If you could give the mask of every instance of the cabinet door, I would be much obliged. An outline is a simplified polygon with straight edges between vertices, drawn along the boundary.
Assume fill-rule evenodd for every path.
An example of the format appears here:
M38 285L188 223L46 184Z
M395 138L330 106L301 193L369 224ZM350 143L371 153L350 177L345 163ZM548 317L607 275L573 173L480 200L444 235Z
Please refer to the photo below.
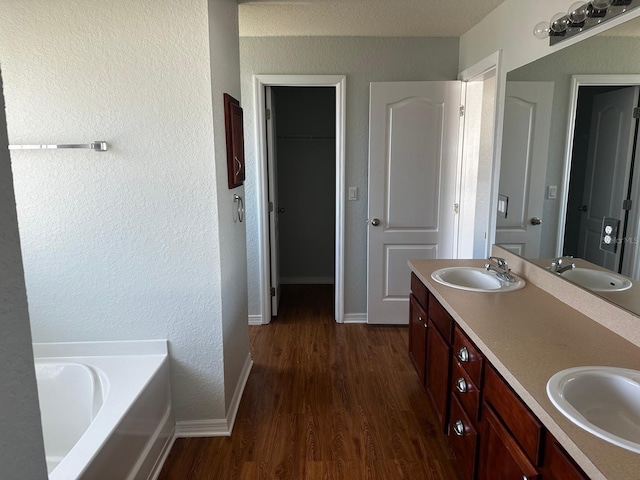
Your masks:
M483 428L479 480L486 480L509 479L526 480L540 479L539 473L490 406L485 403L484 408Z
M544 476L545 480L587 480L588 478L558 443L551 434L547 432L546 442L544 469Z
M410 302L409 340L409 356L415 368L421 383L424 385L426 378L426 360L427 338L427 315L413 295L410 295Z
M427 365L426 382L427 390L434 404L443 432L447 431L448 418L450 373L451 351L449 346L429 319L429 331L427 339Z

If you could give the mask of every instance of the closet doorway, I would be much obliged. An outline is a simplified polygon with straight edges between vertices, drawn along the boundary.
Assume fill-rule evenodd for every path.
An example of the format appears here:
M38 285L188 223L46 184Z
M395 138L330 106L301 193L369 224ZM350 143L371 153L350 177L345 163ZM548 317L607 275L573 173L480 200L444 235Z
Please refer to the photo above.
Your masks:
M342 323L344 315L344 148L345 77L330 75L310 76L256 75L254 79L255 91L255 105L265 108L256 108L258 182L261 205L259 209L261 285L262 303L262 323L267 324L277 314L281 285L299 285L320 284L333 289L335 321Z
M294 292L293 285L333 285L335 280L335 181L336 177L335 160L335 87L303 87L281 86L267 88L266 95L268 110L267 123L272 122L267 128L267 162L270 197L270 226L272 285L272 316L277 316L282 292Z

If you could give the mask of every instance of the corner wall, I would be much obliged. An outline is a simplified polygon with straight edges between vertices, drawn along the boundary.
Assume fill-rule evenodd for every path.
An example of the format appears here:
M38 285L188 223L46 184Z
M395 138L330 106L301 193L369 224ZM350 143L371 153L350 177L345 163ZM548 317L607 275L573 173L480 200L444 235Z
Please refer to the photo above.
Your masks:
M226 188L226 165L221 91L239 94L236 26L232 26L237 4L229 0L197 0L148 0L128 1L31 0L4 3L0 17L0 59L4 70L10 143L83 143L103 139L111 144L108 152L98 153L83 150L14 152L13 156L15 188L34 342L148 339L169 338L175 416L177 420L222 419L248 352L246 333L246 282L244 264L244 229L231 223L230 193Z
M2 82L0 77L0 306L0 323L2 330L0 337L0 418L0 462L3 479L16 480L25 478L38 480L47 478L43 440L33 361L33 354L21 253L10 159L7 147L8 143Z
M330 37L242 37L240 41L242 93L245 112L245 144L248 178L253 180L246 183L249 292L249 314L261 315L258 250L259 229L257 211L266 207L258 204L256 179L255 106L253 102L253 74L285 74L298 75L328 74L347 75L346 88L346 187L358 187L358 201L345 201L345 314L361 314L367 311L367 208L369 83L383 81L452 80L457 78L458 38Z

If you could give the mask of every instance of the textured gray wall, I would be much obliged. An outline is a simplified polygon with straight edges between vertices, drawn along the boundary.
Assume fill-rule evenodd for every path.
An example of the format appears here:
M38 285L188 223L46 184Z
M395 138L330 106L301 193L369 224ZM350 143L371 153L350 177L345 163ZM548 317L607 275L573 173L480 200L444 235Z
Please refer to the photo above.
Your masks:
M8 127L12 143L68 143L107 140L112 146L104 154L85 151L24 151L14 154L14 177L33 336L39 342L169 338L170 344L172 383L176 420L222 419L248 354L244 226L232 222L233 193L227 189L222 92L240 96L236 0L186 0L179 2L160 0L125 1L31 0L22 2L5 2L0 13L0 59L4 72Z
M392 81L453 80L458 76L458 38L327 37L242 37L240 41L242 94L245 119L245 144L247 164L247 234L249 289L249 313L255 315L261 314L260 302L258 248L259 228L256 212L258 208L253 95L253 74L346 74L346 187L359 187L358 201L346 201L345 242L345 314L366 313L367 303L367 230L368 122L370 82Z
M601 36L590 38L508 73L507 81L554 81L554 91L550 141L546 179L547 185L561 185L565 158L565 146L569 113L569 98L571 91L571 75L588 74L640 74L640 38ZM557 240L560 198L553 200L545 199L543 214L544 223L542 231L540 257L545 258L554 257Z

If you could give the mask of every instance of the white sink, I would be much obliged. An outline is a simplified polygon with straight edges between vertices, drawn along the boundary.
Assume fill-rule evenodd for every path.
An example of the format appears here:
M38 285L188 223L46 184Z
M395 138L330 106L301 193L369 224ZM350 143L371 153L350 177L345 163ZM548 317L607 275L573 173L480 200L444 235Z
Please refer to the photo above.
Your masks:
M547 393L554 406L576 425L605 440L628 450L640 453L640 371L613 367L593 366L586 366L562 370L551 377L547 384Z
M627 290L632 286L632 282L627 277L611 272L586 268L577 267L561 273L562 277L585 288L594 291L609 292L622 291Z
M450 287L468 291L485 292L501 292L517 290L525 286L524 280L512 274L516 279L516 283L508 283L501 280L496 276L495 272L490 272L483 268L471 267L447 267L433 272L431 278L439 283Z

